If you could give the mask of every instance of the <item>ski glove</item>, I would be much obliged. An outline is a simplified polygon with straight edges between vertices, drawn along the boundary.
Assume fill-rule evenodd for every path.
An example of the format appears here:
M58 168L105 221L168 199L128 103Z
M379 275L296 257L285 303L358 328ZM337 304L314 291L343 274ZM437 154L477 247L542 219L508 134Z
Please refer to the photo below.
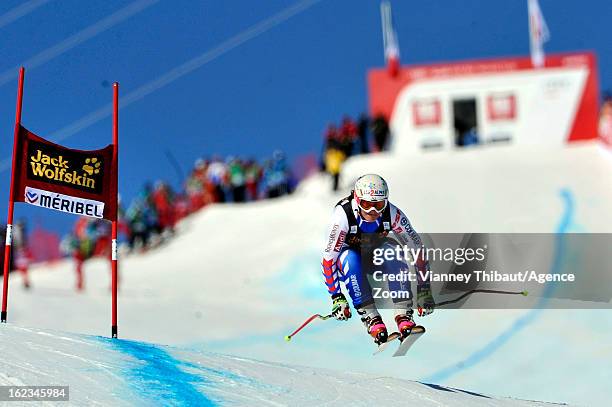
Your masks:
M342 321L347 320L351 317L351 311L348 303L345 297L342 293L332 295L332 300L333 304L332 309L332 316L338 320Z
M417 296L417 300L418 312L419 316L425 316L433 313L435 306L435 302L430 289L425 289L418 292Z

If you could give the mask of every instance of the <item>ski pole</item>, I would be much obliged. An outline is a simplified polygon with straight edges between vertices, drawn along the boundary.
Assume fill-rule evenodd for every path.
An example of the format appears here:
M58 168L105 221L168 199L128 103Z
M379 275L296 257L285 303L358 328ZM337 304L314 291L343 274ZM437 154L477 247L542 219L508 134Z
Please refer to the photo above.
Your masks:
M528 296L528 290L518 291L491 290L487 289L474 289L465 293L454 299L441 302L435 305L436 307L440 307L455 303L472 294L477 293L504 294L515 295L519 295ZM418 312L421 317L422 314L422 307L418 307Z
M332 314L330 314L323 316L319 314L315 314L310 317L300 326L293 332L285 337L285 339L288 343L292 338L292 337L302 330L305 327L309 324L316 319L326 320L332 317Z

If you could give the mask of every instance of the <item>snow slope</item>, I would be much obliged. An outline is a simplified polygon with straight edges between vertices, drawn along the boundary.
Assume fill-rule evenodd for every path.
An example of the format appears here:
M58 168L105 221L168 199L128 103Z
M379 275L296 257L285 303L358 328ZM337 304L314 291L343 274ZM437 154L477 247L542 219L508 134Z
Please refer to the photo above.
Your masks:
M3 367L0 373L0 385L46 385L69 386L70 402L77 405L125 406L140 405L189 405L198 406L221 405L267 406L290 405L331 405L340 402L350 405L390 405L416 403L420 406L541 406L545 403L495 397L457 389L386 377L355 373L342 373L329 370L264 362L237 357L121 339L117 340L10 326L0 328L0 351L3 361Z
M244 205L212 206L181 223L178 237L158 250L121 259L121 291L119 301L119 333L121 338L191 347L195 351L206 350L277 362L421 380L476 391L532 399L600 405L610 400L606 389L612 374L612 314L606 310L495 310L439 310L425 321L429 332L414 347L406 358L372 357L372 345L356 318L346 323L331 321L315 323L287 345L282 338L310 314L328 312L330 303L318 268L331 206L347 192L351 181L363 172L379 172L391 186L391 200L407 213L416 229L423 232L612 232L612 156L594 142L556 149L524 150L507 147L407 156L384 154L353 159L346 165L343 194L330 194L330 180L320 174L303 182L292 197ZM19 276L12 277L9 301L9 321L19 325L106 336L110 330L110 303L107 262L96 259L85 266L87 293L73 293L74 277L70 260L35 269L32 276L33 290L21 290Z

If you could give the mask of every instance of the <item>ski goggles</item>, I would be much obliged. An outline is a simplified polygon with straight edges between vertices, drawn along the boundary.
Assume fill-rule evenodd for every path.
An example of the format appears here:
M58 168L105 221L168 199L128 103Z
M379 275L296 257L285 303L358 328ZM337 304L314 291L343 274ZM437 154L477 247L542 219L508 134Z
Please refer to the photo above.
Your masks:
M380 214L384 211L387 205L387 200L373 202L361 199L358 201L358 205L365 213L370 213L374 211Z

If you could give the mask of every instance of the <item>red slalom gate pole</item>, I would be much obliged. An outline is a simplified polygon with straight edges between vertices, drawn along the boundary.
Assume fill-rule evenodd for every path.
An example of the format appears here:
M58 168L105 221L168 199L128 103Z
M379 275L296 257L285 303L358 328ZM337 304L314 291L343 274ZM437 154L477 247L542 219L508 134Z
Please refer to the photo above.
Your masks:
M117 240L117 227L118 207L114 215L114 219L112 220L111 253L112 283L112 325L111 332L112 338L118 338L117 309L118 277ZM118 200L118 104L119 82L113 83L113 143L114 147L113 152L113 180L114 190L112 199Z
M15 120L11 175L8 208L4 257L3 272L3 291L1 315L0 319L2 323L6 323L7 319L8 285L8 281L10 269L10 262L12 239L13 216L14 202L13 197L15 170L15 163L16 159L18 138L21 125L24 74L25 70L22 66L19 72L18 89L16 107L16 116Z

